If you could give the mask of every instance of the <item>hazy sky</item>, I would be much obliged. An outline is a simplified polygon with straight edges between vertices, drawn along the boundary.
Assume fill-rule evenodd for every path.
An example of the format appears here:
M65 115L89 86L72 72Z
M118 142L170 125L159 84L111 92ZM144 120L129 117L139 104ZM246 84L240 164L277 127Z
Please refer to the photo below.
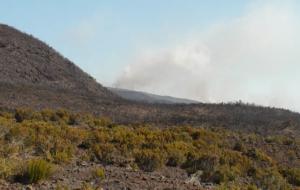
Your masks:
M208 102L216 102L242 100L246 102L254 102L258 104L282 107L300 111L300 62L300 5L300 1L236 0L146 0L52 0L44 1L36 0L10 0L0 2L0 22L10 25L33 35L46 42L74 62L104 85L110 85L162 94L195 99Z

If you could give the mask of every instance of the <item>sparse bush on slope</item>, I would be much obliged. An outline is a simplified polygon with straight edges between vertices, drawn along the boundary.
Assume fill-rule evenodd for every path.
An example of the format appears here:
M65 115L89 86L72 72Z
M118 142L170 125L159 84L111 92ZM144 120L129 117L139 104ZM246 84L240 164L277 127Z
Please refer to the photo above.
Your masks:
M135 156L135 160L139 167L141 169L148 172L153 172L153 171L162 167L165 161L163 153L160 150L156 149L143 149L145 150L140 150L136 152Z
M275 138L268 138L253 134L238 133L220 128L211 128L175 127L161 129L145 125L127 126L112 124L109 120L95 117L89 115L73 114L63 110L46 110L39 112L33 112L29 110L18 111L19 117L10 113L0 112L0 162L0 178L9 179L15 175L14 170L22 165L20 160L25 159L26 166L19 177L27 183L35 183L41 180L46 180L51 173L53 163L63 167L74 160L80 160L124 167L131 167L136 166L143 171L150 172L166 167L179 167L185 170L188 174L201 173L200 181L217 184L222 189L273 189L280 190L290 189L291 185L300 186L299 173L300 164L296 158L300 153L300 143L295 139L288 141L286 137L280 135ZM92 174L102 179L106 174L99 169ZM13 163L7 161L11 158L21 159ZM294 159L290 159L292 152ZM76 154L81 151L80 157ZM279 155L287 155L286 158ZM37 159L31 160L32 156Z
M36 183L42 180L46 180L52 174L53 170L53 166L49 163L42 159L35 159L28 161L24 167L22 172L23 173L19 174L19 180L24 183Z

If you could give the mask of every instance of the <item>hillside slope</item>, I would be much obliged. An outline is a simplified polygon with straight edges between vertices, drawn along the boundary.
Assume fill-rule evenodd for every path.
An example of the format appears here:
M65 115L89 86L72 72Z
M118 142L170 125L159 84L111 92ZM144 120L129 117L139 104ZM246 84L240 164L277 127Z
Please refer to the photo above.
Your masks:
M113 94L99 84L91 77L70 61L62 56L53 49L44 43L29 35L23 33L13 28L6 25L0 25L0 79L1 85L8 85L17 86L19 85L31 87L31 86L47 88L50 90L55 89L71 90L80 94L84 94L89 93L94 94L106 100L115 98Z
M260 107L250 105L238 104L193 104L189 105L183 104L170 105L164 104L154 104L140 103L122 99L98 83L90 76L84 72L74 64L62 56L46 44L35 38L6 25L0 25L0 107L11 109L26 107L38 110L48 108L57 109L62 108L77 112L87 112L109 117L116 123L150 123L159 126L187 125L200 126L205 125L221 127L245 131L264 133L280 133L284 132L296 135L299 133L300 121L300 115L286 110Z

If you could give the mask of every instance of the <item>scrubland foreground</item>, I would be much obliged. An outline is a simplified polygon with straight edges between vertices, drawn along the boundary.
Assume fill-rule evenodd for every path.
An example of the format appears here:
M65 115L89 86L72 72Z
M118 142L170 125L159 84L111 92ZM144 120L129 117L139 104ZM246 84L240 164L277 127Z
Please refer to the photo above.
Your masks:
M113 124L108 118L100 118L85 114L75 114L62 110L47 110L36 112L29 110L22 109L8 112L4 111L0 112L0 189L53 189L57 190L78 189L92 190L97 189L161 189L165 190L176 189L180 190L184 189L247 190L279 190L300 189L300 164L299 160L300 150L300 141L289 136L262 136L248 133L236 132L226 129L203 126L194 127L184 126L177 126L165 128L159 128L152 126L130 125L126 126Z

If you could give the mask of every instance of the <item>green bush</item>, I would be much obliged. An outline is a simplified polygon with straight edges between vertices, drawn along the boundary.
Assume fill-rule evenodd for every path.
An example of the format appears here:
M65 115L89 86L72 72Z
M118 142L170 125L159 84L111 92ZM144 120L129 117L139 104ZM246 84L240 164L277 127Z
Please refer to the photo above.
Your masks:
M24 109L19 109L17 110L16 110L15 114L15 118L16 122L20 123L24 121L26 119L30 119L32 116L32 112L28 110Z
M105 179L105 169L101 167L99 167L95 168L92 172L92 174L94 178L102 180Z
M281 171L281 172L286 179L287 179L289 183L297 186L300 186L300 169L298 168L292 168L290 169L286 169Z
M80 123L80 119L78 115L74 114L73 114L69 116L67 123L69 125L79 125Z
M192 148L189 144L182 142L174 142L166 145L165 146L167 154L167 166L173 166L171 167L181 166L186 160L186 155L188 151L188 150L192 150Z
M275 163L274 162L267 154L260 150L256 148L252 148L250 149L249 149L247 153L245 154L249 157L258 161L260 161L264 162L270 166L271 166Z
M17 162L14 160L10 160L2 158L0 160L0 178L3 179L7 179L12 176L15 168L15 166L14 162Z
M60 152L55 152L51 154L51 155L54 160L54 162L59 164L62 163L66 163L70 162L71 158L72 158L70 154L68 152L62 151Z
M180 166L185 162L186 158L186 157L182 151L178 150L172 150L172 151L168 153L167 160L167 161L166 165L169 166L175 167Z
M115 156L117 155L116 151L117 151L113 144L107 143L103 144L98 144L93 146L93 151L97 159L105 164L113 164L115 161Z
M244 152L245 150L245 145L241 142L236 142L233 148L233 150L241 152Z
M183 165L183 168L190 174L197 172L199 170L201 170L205 173L203 174L205 178L210 178L212 174L218 166L219 160L218 156L213 154L209 154L199 155L189 154L186 161Z
M263 169L258 171L256 174L255 178L254 178L257 185L260 188L268 190L289 190L293 189L291 187L278 171L272 168L266 168L268 169Z
M135 161L138 165L140 169L145 170L143 171L151 172L161 167L164 163L164 157L161 152L160 150L144 149L146 150L139 150L135 155Z
M258 190L257 186L252 184L253 185L249 185L247 188L247 190Z
M71 160L73 156L74 149L69 141L67 143L65 139L59 139L61 140L56 139L56 141L53 146L54 147L51 147L49 152L50 152L53 162L58 164L65 163L69 163Z
M30 160L25 167L21 177L22 177L22 181L26 183L36 183L42 180L49 178L53 171L53 166L49 163L46 161L42 159L33 159L35 160Z
M226 182L234 181L237 175L236 176L234 169L232 168L226 167L222 167L218 169L214 172L214 173L211 178L211 181L214 183L220 184Z

